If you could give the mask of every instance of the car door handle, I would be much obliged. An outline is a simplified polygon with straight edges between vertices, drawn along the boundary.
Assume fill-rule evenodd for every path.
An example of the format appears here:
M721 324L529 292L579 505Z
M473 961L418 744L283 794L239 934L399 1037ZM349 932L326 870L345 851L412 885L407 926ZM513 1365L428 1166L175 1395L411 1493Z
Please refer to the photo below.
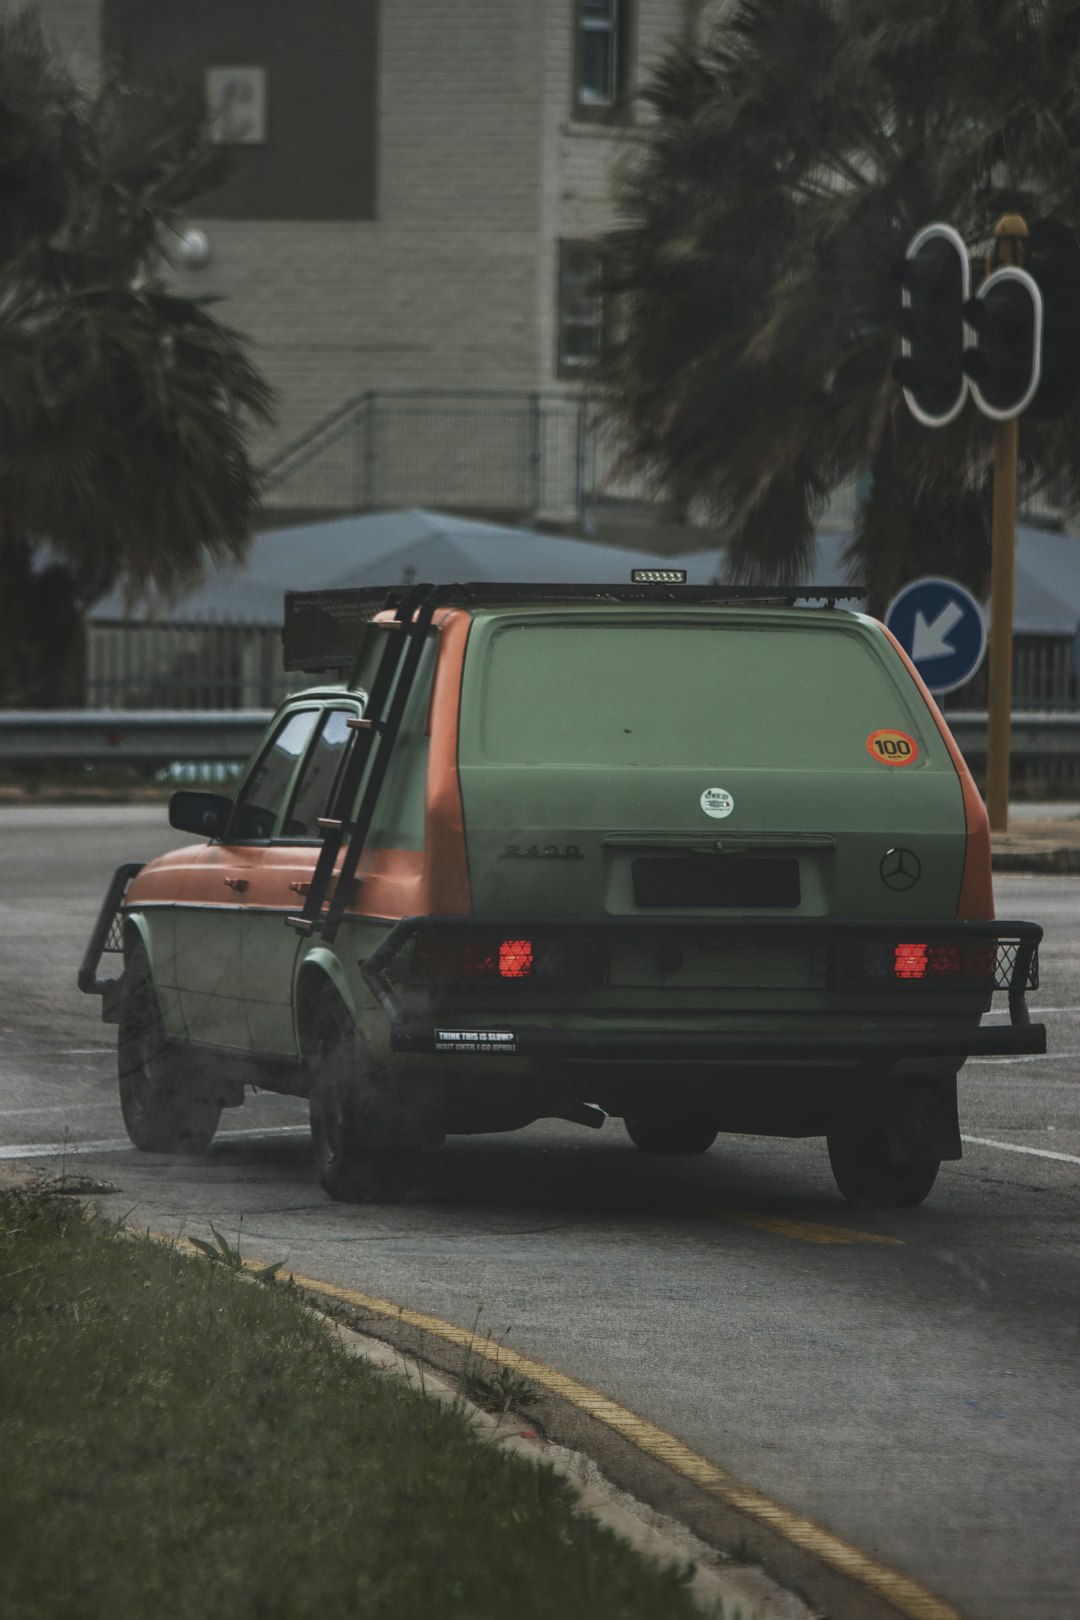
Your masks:
M294 880L289 882L289 890L305 896L310 891L310 883L306 881Z
M224 880L225 885L239 892L245 892L249 885L249 880L241 878L231 877L226 876Z

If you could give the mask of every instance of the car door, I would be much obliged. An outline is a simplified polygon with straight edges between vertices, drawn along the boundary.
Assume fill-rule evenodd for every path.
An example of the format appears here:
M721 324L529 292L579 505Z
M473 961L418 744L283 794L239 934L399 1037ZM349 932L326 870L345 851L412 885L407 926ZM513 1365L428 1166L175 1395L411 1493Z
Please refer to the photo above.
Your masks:
M245 900L242 968L245 1000L253 1050L270 1055L293 1055L296 1049L292 993L294 971L301 938L284 920L302 909L322 841L316 819L324 814L350 735L348 720L360 714L359 702L329 702L319 717L269 843L262 851L257 868L252 870Z
M175 968L180 1005L189 1040L244 1051L251 1049L252 1040L243 974L243 939L250 906L262 887L262 870L302 761L318 725L322 708L312 703L285 712L246 775L236 796L224 838L194 853L184 888L184 901L176 907Z

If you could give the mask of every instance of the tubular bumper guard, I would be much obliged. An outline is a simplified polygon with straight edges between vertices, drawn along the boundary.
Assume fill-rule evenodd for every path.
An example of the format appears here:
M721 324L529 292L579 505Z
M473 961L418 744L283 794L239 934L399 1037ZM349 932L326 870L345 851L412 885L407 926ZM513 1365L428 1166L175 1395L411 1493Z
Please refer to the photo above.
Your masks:
M121 864L114 872L93 929L77 975L77 985L81 992L102 997L102 1020L111 1023L117 1020L121 983L120 977L108 978L101 975L101 960L104 954L123 955L122 927L120 913L127 890L142 868L142 862Z
M1039 924L1012 921L869 923L861 920L795 918L579 917L417 916L400 921L362 967L363 976L389 1018L392 1051L423 1055L450 1050L444 1030L404 1007L400 991L480 987L475 977L436 974L416 968L416 950L442 946L483 953L501 940L529 948L529 966L560 950L593 966L582 978L562 977L559 989L600 987L595 966L613 946L629 942L670 950L707 941L712 949L737 951L803 943L812 950L812 990L870 991L895 997L898 1017L902 1019L907 996L952 991L1007 992L1012 1021L999 1027L886 1029L820 1032L701 1032L562 1028L515 1021L524 1004L517 996L504 1017L513 1035L497 1028L498 1015L491 1011L483 1029L455 1029L454 1040L478 1043L461 1048L524 1057L650 1060L669 1058L702 1061L870 1061L1045 1053L1046 1026L1030 1023L1025 991L1038 986ZM925 1018L926 1003L920 1000L918 1015Z

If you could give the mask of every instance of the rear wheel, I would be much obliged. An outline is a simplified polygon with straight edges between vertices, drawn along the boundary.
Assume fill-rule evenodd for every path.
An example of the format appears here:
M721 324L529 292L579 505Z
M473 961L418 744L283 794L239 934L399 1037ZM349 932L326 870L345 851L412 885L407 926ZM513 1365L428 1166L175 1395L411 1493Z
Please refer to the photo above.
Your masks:
M198 1085L183 1057L167 1041L145 948L140 944L133 949L125 966L119 1014L118 1062L119 1097L125 1126L133 1145L145 1152L198 1154L207 1151L220 1121L221 1103Z
M375 1077L368 1052L345 1006L329 991L321 996L314 1010L310 1039L311 1080L309 1106L318 1180L331 1199L352 1203L398 1202L408 1191L416 1158L415 1149L378 1142L380 1126Z
M711 1147L718 1133L716 1127L706 1120L692 1116L668 1117L644 1116L629 1116L624 1119L624 1126L631 1140L641 1151L652 1154L702 1154Z
M935 1183L941 1164L940 1154L934 1150L941 1109L933 1090L921 1089L910 1092L891 1117L852 1118L838 1123L826 1136L830 1163L836 1184L846 1201L855 1204L913 1208L924 1201Z

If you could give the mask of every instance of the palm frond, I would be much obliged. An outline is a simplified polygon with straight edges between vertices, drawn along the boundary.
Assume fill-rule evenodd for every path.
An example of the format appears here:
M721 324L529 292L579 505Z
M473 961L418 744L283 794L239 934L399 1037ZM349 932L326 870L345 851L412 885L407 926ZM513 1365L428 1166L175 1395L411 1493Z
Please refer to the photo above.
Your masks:
M611 412L629 464L647 469L656 486L684 506L693 502L728 524L733 567L744 577L777 578L803 556L812 519L830 489L859 472L872 476L875 490L853 542L879 590L924 554L927 534L973 582L984 564L980 533L991 433L973 411L940 433L913 424L891 375L898 294L887 273L916 229L936 219L951 219L973 245L990 235L997 215L1015 209L1080 225L1080 35L1072 0L739 0L696 51L681 48L664 59L646 93L656 117L618 180L619 221L609 243L624 320L603 361ZM1073 421L1024 425L1026 475L1080 501L1080 436Z

